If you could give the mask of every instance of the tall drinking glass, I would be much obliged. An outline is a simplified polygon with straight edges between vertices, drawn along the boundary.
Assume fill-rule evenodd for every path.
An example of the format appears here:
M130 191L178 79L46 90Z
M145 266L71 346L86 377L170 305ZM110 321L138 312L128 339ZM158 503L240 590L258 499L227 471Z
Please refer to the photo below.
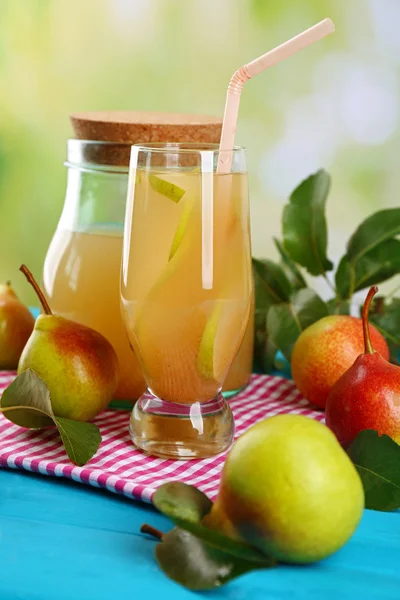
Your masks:
M239 147L232 149L232 167L228 174L217 173L219 146L180 144L150 144L132 147L124 233L121 288L123 318L130 342L141 364L148 389L135 405L130 420L131 437L136 446L153 455L185 459L204 457L219 453L230 446L234 433L234 423L231 411L221 392L225 377L242 341L249 317L252 294L251 257L248 196L245 150Z

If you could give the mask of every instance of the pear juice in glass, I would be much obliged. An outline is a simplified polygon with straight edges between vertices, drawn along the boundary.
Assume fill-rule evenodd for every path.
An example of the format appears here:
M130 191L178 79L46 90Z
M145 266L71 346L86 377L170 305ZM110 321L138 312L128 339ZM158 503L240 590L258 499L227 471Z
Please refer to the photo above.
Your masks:
M224 380L241 344L250 314L252 294L251 259L247 179L244 148L232 149L232 168L228 174L217 174L218 146L181 144L153 144L132 147L124 236L121 290L123 316L130 341L142 367L148 389L134 407L131 418L131 436L137 446L152 454L186 459L215 454L227 448L233 440L234 424L230 408L220 393Z

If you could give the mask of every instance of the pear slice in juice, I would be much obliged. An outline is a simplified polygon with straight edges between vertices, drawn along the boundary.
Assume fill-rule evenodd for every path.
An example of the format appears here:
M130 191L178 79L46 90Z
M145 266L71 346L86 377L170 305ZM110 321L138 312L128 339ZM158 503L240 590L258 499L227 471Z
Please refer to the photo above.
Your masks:
M150 173L148 176L148 179L151 186L155 191L165 196L174 202L178 204L185 193L184 189L170 182L155 175Z
M211 316L206 323L200 343L197 359L197 365L199 372L207 378L214 378L214 346L223 308L223 300L216 300Z
M249 311L245 309L244 303L237 299L218 299L215 303L211 316L207 322L201 340L197 360L197 367L200 374L207 379L212 379L221 383L228 371L234 357L239 349L244 333L247 322Z
M171 260L177 251L187 230L189 219L194 207L195 201L193 197L190 197L185 200L185 202L177 228L173 239L169 256L169 260Z

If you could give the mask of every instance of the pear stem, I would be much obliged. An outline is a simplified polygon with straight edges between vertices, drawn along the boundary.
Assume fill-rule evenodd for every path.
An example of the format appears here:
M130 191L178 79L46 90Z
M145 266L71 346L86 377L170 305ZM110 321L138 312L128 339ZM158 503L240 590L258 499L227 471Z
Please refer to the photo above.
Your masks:
M373 298L380 289L375 285L370 288L363 306L362 313L362 317L364 340L365 354L373 354L374 352L371 342L370 336L369 323L368 316L371 303Z
M163 540L164 534L159 530L147 524L143 524L140 529L140 532L143 533L147 534L161 541Z
M52 315L52 312L48 303L42 291L36 281L31 272L25 265L21 265L20 270L25 276L28 281L34 289L38 297L44 311L46 315Z

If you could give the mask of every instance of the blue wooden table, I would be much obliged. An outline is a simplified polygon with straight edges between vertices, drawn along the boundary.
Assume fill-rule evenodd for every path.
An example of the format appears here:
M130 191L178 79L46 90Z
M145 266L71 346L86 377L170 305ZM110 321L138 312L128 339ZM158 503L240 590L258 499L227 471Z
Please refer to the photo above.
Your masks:
M352 599L400 599L400 512L390 514L366 511L361 524L352 540L335 556L320 564L308 567L292 567L284 566L271 570L251 573L216 591L200 594L194 594L169 581L157 567L154 557L154 542L139 533L140 524L147 522L166 532L171 526L169 521L150 507L114 495L108 492L89 488L76 483L14 471L0 470L0 600L92 600L133 599L182 600L198 597L239 600L270 600L287 599L300 600Z

